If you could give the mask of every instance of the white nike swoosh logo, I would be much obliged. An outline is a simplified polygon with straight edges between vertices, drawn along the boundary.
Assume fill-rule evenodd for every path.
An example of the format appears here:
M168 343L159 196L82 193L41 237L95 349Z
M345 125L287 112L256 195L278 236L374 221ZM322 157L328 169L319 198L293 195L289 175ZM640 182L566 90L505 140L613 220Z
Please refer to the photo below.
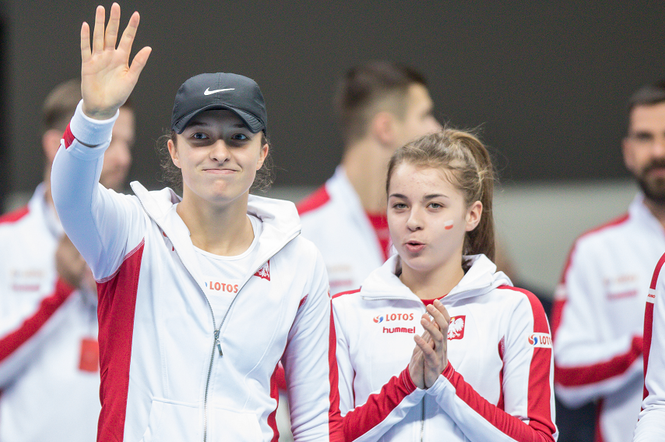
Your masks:
M213 90L209 90L209 88L208 88L204 91L204 95L208 95L215 94L215 93L227 91L232 91L236 89L234 88L229 88Z

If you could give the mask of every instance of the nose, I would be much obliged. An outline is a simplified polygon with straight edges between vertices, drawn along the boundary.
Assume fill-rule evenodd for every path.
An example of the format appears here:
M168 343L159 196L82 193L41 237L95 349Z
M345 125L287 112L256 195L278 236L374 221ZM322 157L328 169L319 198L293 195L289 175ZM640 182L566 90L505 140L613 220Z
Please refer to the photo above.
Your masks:
M227 161L230 157L230 153L228 147L223 139L218 139L212 146L210 150L210 155L211 159L219 163L223 163Z
M654 156L661 158L665 158L665 134L662 135L655 138L652 147L652 152Z
M422 217L420 215L420 211L416 208L412 208L410 212L409 211L409 216L407 221L406 226L410 231L415 231L423 229Z

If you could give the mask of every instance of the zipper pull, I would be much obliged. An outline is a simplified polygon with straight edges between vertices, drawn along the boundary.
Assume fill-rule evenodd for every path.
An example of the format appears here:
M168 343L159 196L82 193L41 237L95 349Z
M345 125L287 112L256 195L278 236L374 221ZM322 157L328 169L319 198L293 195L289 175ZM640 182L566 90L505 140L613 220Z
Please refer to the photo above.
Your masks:
M220 356L223 356L222 348L221 347L221 343L219 339L220 332L219 330L215 330L214 335L215 339L215 343L218 349Z

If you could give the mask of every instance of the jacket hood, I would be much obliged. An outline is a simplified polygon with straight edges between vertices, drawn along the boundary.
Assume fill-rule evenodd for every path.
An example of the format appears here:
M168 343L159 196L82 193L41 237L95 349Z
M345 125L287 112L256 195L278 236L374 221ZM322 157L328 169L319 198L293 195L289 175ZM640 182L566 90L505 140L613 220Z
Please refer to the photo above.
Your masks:
M248 201L247 213L255 216L262 221L262 229L258 245L257 261L252 269L248 269L248 277L257 271L264 263L296 237L300 234L301 226L296 207L292 202L250 195ZM187 264L196 262L195 251L190 239L190 232L185 224L175 211L175 206L182 200L172 189L167 188L157 191L149 191L136 181L131 183L131 187L146 212L171 240L175 249L178 253L192 275L200 277L198 266L191 266Z
M471 261L471 266L462 279L448 294L440 293L450 302L454 302L471 297L482 295L502 285L512 285L510 279L502 272L496 270L496 265L484 255L464 256ZM402 299L409 298L421 301L408 287L404 285L395 273L400 263L398 255L392 255L382 266L371 273L362 285L362 297L369 299Z

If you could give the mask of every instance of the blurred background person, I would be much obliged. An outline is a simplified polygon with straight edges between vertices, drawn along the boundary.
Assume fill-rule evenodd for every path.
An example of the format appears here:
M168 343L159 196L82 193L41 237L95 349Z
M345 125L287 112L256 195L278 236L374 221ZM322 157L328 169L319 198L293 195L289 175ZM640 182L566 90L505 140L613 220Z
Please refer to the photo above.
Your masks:
M0 423L0 439L4 442L58 441L87 442L95 440L100 406L96 308L97 300L94 282L88 268L74 247L65 236L53 206L50 184L51 165L63 134L81 98L81 88L79 79L72 79L56 86L47 96L43 105L43 122L42 147L45 158L44 176L27 205L0 218L0 243L3 253L0 259ZM124 106L113 130L113 140L105 156L101 182L106 187L118 191L123 188L131 163L131 147L134 141L134 114L131 106ZM63 278L58 280L58 270Z
M303 235L315 243L324 257L330 281L331 294L358 288L370 272L382 265L389 255L390 243L386 213L385 181L389 159L397 148L423 135L437 131L442 128L433 114L434 104L430 96L424 76L412 68L402 64L386 61L370 61L350 68L339 82L334 101L334 105L344 140L343 157L333 176L321 187L298 204Z
M552 321L554 343L556 392L559 400L573 409L595 400L597 411L596 441L615 442L630 441L640 408L643 388L643 328L645 303L653 269L665 249L665 81L642 87L629 98L628 130L622 144L624 164L642 189L631 203L627 214L584 234L576 240L565 265L561 282L556 291Z

